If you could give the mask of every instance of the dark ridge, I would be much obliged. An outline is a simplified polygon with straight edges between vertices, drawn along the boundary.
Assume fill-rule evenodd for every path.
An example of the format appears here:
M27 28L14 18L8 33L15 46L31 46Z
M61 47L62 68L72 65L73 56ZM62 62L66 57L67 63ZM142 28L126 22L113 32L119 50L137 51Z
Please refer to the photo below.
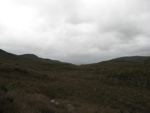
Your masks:
M0 54L11 54L1 49L0 50Z
M16 55L5 51L1 49L0 50L0 57L15 57Z
M147 62L148 61L149 63L150 59L150 56L126 56L128 57L123 57L115 58L113 59L100 62L91 64L89 64L87 65L99 64L111 62L128 62L132 63L137 62L135 63Z
M6 52L4 50L0 49L0 53L3 52L1 53Z
M24 54L22 55L18 55L25 58L39 58L39 57L33 54Z
M57 66L64 65L73 65L73 64L65 62L63 62L56 60L44 58L38 57L37 55L31 54L27 54L17 55L10 53L7 52L1 49L0 50L0 57L1 59L0 60L3 60L4 59L8 61L14 59L12 60L17 60L13 62L18 62L22 63L23 62L27 62L25 63L26 65L28 61L29 64L29 61L31 65L32 64L36 62L37 63L51 64L55 64L53 65L57 64Z
M110 60L110 61L119 62L141 62L150 61L150 57L148 56L129 56L127 57L122 57Z
M40 61L51 64L68 64L70 63L63 62L56 60L51 59L41 58L33 54L22 54L24 55L19 55L19 57L32 60L36 60Z

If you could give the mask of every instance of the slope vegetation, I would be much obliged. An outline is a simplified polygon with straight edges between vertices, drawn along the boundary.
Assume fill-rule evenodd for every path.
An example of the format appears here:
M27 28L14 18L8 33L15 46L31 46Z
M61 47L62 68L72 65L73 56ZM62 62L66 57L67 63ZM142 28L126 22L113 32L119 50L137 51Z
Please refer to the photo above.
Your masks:
M54 60L39 58L38 56L30 54L20 55L16 55L0 50L0 113L150 113L150 61L150 57L140 57L136 56L132 57L124 57L111 60L94 64L84 65L79 66Z

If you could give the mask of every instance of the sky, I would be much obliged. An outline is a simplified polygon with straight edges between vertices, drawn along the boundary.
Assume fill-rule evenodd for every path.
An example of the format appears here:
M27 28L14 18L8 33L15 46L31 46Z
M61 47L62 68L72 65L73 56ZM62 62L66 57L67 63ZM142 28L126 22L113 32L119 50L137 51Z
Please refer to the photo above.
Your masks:
M18 54L32 53L44 58L46 58L58 60L78 64L83 64L99 62L105 60L117 57L126 56L150 56L150 0L0 0L0 48L13 53Z

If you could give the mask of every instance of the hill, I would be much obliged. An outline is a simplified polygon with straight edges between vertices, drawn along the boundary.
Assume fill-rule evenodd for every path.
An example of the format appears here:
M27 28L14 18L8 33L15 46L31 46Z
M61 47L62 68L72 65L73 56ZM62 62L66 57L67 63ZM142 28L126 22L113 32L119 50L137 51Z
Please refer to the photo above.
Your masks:
M118 62L134 62L137 63L135 62L143 63L150 62L150 57L148 56L132 56L128 57L122 57L111 60L111 61Z
M139 56L129 57L124 57L98 63L94 64L84 65L79 66L54 60L41 58L35 55L31 54L20 55L16 55L0 50L0 113L65 113L150 113L150 73L150 57L143 57Z

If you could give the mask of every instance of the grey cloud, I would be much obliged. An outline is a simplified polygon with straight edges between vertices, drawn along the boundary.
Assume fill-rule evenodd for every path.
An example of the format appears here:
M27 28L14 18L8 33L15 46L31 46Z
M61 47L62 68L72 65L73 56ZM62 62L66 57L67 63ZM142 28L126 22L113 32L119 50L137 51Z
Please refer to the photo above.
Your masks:
M125 22L121 22L119 24L119 22L114 25L110 26L104 30L107 32L116 32L121 35L120 36L119 38L122 38L132 40L130 39L134 38L140 34L143 34L143 30L136 25L136 23L132 22L133 23L129 22L131 23Z
M0 12L1 17L0 18L0 33L0 48L19 54L26 53L32 53L36 54L40 56L79 64L82 63L88 63L97 62L111 58L130 55L150 55L150 48L149 44L150 38L150 25L149 21L150 17L150 2L147 0L110 0L68 0L57 0L53 1L47 0L7 0L3 1L0 1L0 10L6 10L7 15L1 11ZM11 9L13 14L9 14ZM15 15L16 17L11 18L12 15ZM20 13L23 11L24 15ZM4 3L4 7L2 7Z

